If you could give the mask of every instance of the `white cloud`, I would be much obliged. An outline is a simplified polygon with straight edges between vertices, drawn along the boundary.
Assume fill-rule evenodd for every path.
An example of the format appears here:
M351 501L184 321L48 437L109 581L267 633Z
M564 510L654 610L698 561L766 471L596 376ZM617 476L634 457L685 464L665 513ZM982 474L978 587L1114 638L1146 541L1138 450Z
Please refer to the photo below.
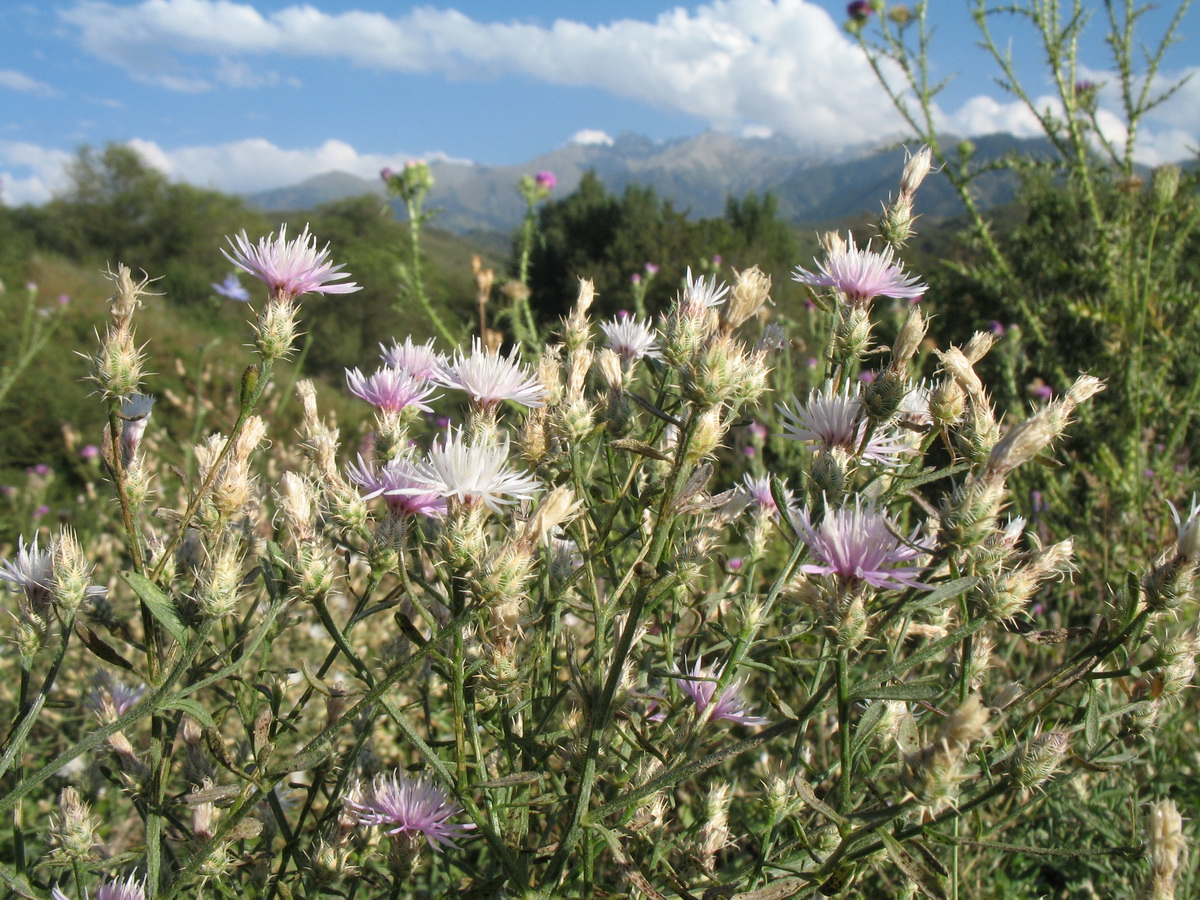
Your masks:
M56 96L59 92L48 84L39 81L21 72L14 70L0 70L0 86L15 91L34 94L42 97Z
M3 180L2 196L5 203L16 205L28 203L41 203L50 199L54 192L65 185L65 166L73 156L64 151L47 148L26 142L0 141L0 176Z
M612 146L615 142L613 138L605 132L601 130L591 129L584 129L575 133L570 139L568 143L586 146L600 145L605 146Z
M328 140L316 147L291 149L281 148L264 139L249 139L212 146L195 146L166 150L155 142L137 139L128 142L147 162L174 179L229 192L253 192L294 184L316 175L338 170L374 180L382 167L401 167L407 157L402 154L381 154L361 153L344 141ZM446 158L440 154L430 154L427 158Z
M361 153L345 142L330 139L315 147L289 149L279 147L264 139L249 139L216 145L165 149L153 140L133 139L126 144L137 151L145 162L174 180L231 193L250 193L291 185L321 174L339 170L374 181L383 167L402 168L405 160L419 155ZM65 167L74 158L72 154L27 143L0 142L0 174L3 178L3 200L9 204L42 203L66 185ZM428 161L458 166L471 165L470 161L452 157L442 152L429 152L418 156Z
M454 10L421 7L396 17L361 11L327 13L310 6L290 6L265 14L246 3L229 0L145 0L129 7L95 0L84 0L61 14L77 30L84 49L126 70L131 76L177 90L200 90L221 80L220 67L243 57L322 57L381 70L438 73L454 78L493 78L513 73L553 84L596 88L660 108L692 115L721 130L739 131L751 125L785 133L804 144L829 147L882 139L899 133L900 122L858 48L824 9L805 0L714 0L690 10L676 7L651 21L621 19L597 27L561 19L546 27L522 22L482 23Z

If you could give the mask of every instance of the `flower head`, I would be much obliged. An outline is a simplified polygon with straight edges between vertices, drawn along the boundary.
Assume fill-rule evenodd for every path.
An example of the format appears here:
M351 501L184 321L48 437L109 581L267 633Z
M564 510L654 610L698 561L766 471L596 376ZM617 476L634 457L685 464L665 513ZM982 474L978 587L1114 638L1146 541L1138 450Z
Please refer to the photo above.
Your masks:
M740 695L745 683L744 678L729 683L714 702L713 697L725 667L704 668L702 657L697 659L690 672L681 673L677 681L681 689L694 702L698 714L703 714L712 703L711 720L723 719L747 726L767 725L768 719L751 715L753 707L747 705Z
M433 338L421 345L414 345L410 335L402 345L394 339L390 348L380 344L382 357L386 365L406 372L414 378L425 380L432 379L439 370L443 357L433 349Z
M102 882L95 894L95 900L145 900L145 885L143 881L137 879L131 874L124 881L116 880ZM67 896L57 886L52 889L52 900L68 900Z
M358 291L362 287L352 282L334 283L348 276L341 265L332 265L329 261L329 245L318 251L315 237L310 236L307 225L298 237L290 241L286 237L286 225L281 225L278 235L260 238L257 244L252 244L244 231L232 238L227 238L234 253L221 249L230 262L264 282L269 288L273 298L286 303L305 293L343 294Z
M826 450L839 449L851 456L889 466L900 465L900 456L912 452L903 436L890 429L876 428L870 437L866 438L869 424L862 412L859 386L847 386L835 394L832 383L828 382L819 390L814 392L807 403L801 404L794 399L791 407L781 404L777 407L784 421L784 436L793 440L818 444Z
M12 591L23 591L35 610L44 609L51 597L53 582L52 550L40 550L36 534L31 543L26 544L22 535L19 539L18 552L14 561L0 560L0 581L6 582Z
M1193 495L1191 510L1186 519L1182 518L1174 505L1169 503L1177 534L1177 552L1179 557L1193 563L1200 562L1200 504Z
M906 541L896 536L894 525L886 515L879 511L873 501L864 503L858 498L854 506L827 511L820 522L814 525L807 509L801 510L793 519L810 552L818 562L801 566L805 573L828 576L833 575L847 581L864 581L879 589L926 588L916 579L921 567L905 564L923 555L927 550L916 542L916 531Z
M369 376L364 376L359 369L346 370L347 383L351 392L383 411L397 413L410 407L429 413L432 409L427 403L436 388L430 383L420 380L400 369L384 366Z
M472 824L452 824L449 820L462 812L462 807L450 800L445 790L424 777L413 779L394 771L391 775L379 775L372 784L369 794L360 800L349 800L348 804L361 824L382 826L386 834L425 838L433 850L440 851L442 846L457 847L454 841L476 827Z
M680 306L684 313L690 316L702 316L706 310L720 305L725 302L729 287L723 283L718 284L714 273L706 282L702 274L694 278L689 266L686 271L685 286L680 302Z
M928 287L905 273L902 265L894 262L894 250L889 246L879 253L858 248L851 235L847 244L827 254L825 263L818 262L819 274L797 267L793 277L795 281L812 286L832 287L842 292L851 304L865 305L878 295L916 300L923 296Z
M612 349L625 360L632 361L648 356L656 359L662 357L657 340L657 334L648 322L638 320L631 316L615 318L600 324L600 328L607 338Z
M432 518L442 518L447 508L446 500L438 490L430 488L427 482L418 479L411 461L402 457L394 458L381 468L366 461L359 455L357 464L350 463L347 468L347 474L351 481L365 492L364 500L382 496L393 513L400 515L420 515Z
M778 513L778 506L771 489L771 479L769 475L759 478L747 474L736 489L738 493L747 498L750 503L760 507L772 515ZM792 492L786 488L786 479L781 484L782 492L787 499L790 508Z
M461 430L450 429L441 442L435 442L425 459L413 464L414 485L410 492L433 491L466 505L481 503L498 513L504 505L531 498L541 485L534 477L517 472L508 467L509 443L507 436L501 444L479 437L468 440Z
M547 192L553 191L557 184L557 178L553 172L546 170L544 171L539 171L534 177L535 184Z
M241 302L249 302L251 298L249 293L240 282L235 272L230 272L223 282L211 284L212 290L221 296Z
M477 336L473 341L470 356L457 351L453 359L444 364L433 380L445 386L465 391L475 404L486 409L494 407L504 400L511 400L529 407L540 407L544 405L545 391L538 377L521 363L518 348L514 347L507 356L501 355L498 348L488 350Z
M875 12L870 0L852 0L847 7L847 14L850 19L857 22L864 22Z

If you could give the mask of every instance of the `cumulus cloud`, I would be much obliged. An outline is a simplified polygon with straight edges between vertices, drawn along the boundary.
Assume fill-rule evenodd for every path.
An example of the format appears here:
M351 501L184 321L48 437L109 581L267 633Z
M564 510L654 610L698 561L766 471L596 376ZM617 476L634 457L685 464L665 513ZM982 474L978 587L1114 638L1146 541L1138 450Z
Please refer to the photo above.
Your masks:
M218 145L185 147L169 150L152 141L137 139L128 142L148 163L174 179L229 192L253 192L294 184L311 177L333 171L347 172L365 178L375 179L383 166L401 167L407 157L403 154L361 153L349 144L338 140L328 140L316 147L288 149L279 147L264 139L248 139ZM445 154L429 154L424 158L446 160Z
M606 146L612 146L615 142L613 138L605 132L601 130L591 129L584 129L577 132L570 138L569 143L587 146L599 145Z
M0 141L0 177L3 181L2 197L5 203L16 205L28 203L36 204L44 202L65 185L65 167L72 157L69 153L26 142Z
M0 86L11 90L45 97L58 95L58 91L48 84L39 81L21 72L14 70L0 70Z
M512 73L559 85L596 88L659 108L696 116L721 130L740 131L750 126L782 132L807 145L834 148L860 142L875 142L900 132L900 122L857 47L823 8L805 0L712 0L693 9L676 8L648 21L622 19L596 26L560 19L548 26L519 22L479 22L453 9L421 7L396 17L361 11L328 13L303 4L265 13L236 0L144 0L134 5L85 0L62 12L86 51L126 70L133 77L183 91L204 90L222 81L221 66L228 73L231 60L306 56L340 60L378 70L437 73L453 78L493 78Z
M1151 166L1186 159L1195 155L1200 143L1200 66L1158 75L1151 85L1150 97L1164 100L1147 111L1136 136L1134 155L1138 162ZM1041 136L1045 133L1030 107L1018 99L999 100L986 96L977 96L967 101L956 112L939 114L939 127L954 134L971 135L1006 132L1025 138ZM1098 108L1096 123L1102 136L1119 152L1123 152L1128 136L1124 117L1116 111L1123 109L1118 73L1081 67L1080 78L1096 85ZM1066 115L1060 97L1042 94L1031 101L1038 111L1060 120Z

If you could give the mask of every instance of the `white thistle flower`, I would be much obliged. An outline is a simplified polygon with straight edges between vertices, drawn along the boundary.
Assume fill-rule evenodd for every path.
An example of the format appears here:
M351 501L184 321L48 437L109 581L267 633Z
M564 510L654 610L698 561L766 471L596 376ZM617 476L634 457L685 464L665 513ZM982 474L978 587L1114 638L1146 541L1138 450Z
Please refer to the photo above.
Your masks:
M467 506L481 502L494 512L500 512L503 506L530 498L542 487L536 478L516 471L508 466L509 441L506 436L501 444L479 437L468 439L461 430L450 429L442 441L434 444L425 458L413 464L414 493L429 490L436 490L446 498Z
M476 336L473 340L471 355L464 355L459 349L451 360L443 363L434 380L445 386L465 391L476 405L486 409L494 407L502 401L511 400L532 408L544 406L546 393L535 373L521 363L519 349L514 347L507 356L502 356L498 350L488 350Z

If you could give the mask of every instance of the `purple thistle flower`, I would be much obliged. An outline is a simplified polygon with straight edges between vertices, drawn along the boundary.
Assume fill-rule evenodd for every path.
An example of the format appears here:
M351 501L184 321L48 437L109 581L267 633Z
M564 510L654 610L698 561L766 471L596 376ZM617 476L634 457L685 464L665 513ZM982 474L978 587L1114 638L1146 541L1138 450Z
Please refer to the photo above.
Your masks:
M396 457L380 468L366 461L360 453L357 464L348 463L347 474L351 481L365 492L364 500L382 496L393 513L400 516L421 515L430 518L440 518L445 514L447 507L446 499L436 490L429 490L427 483L418 479L412 462L402 457Z
M397 368L384 367L369 376L364 376L359 369L346 369L346 381L351 392L383 411L397 414L410 406L425 412L433 411L428 403L436 387L428 382L419 380L408 373Z
M245 303L251 300L250 294L240 282L236 273L230 272L222 283L212 283L211 287L215 293L230 299Z
M841 291L852 304L866 305L876 296L912 299L922 297L928 288L913 277L905 275L902 265L894 262L894 251L890 246L878 253L871 251L869 244L865 251L855 245L851 234L845 248L828 254L824 263L818 262L819 275L798 267L792 277L795 281L812 286L830 287Z
M87 444L82 447L79 452L80 457L85 461L91 461L97 459L101 455L99 447L93 444Z
M145 900L145 885L143 881L137 879L132 874L123 881L115 880L102 882L95 893L94 900ZM67 896L57 886L52 889L52 900L68 900Z
M26 544L23 537L19 537L18 552L14 561L0 560L0 582L6 582L12 591L23 591L35 610L42 610L48 605L52 595L53 576L52 553L50 549L40 550L36 533L31 543Z
M802 566L804 573L828 576L833 575L847 581L864 581L879 589L925 588L929 586L915 580L922 567L904 564L925 554L928 549L916 543L917 530L905 541L895 536L893 523L870 500L864 505L859 497L853 507L827 511L819 524L814 525L807 508L794 515L794 521L811 554L819 562Z
M810 443L817 443L825 450L840 449L850 455L888 466L900 465L900 456L913 452L902 436L893 429L876 429L862 446L870 424L861 411L860 385L847 386L835 394L831 382L827 382L820 390L812 392L808 402L802 405L794 397L792 407L780 403L777 408L783 418L784 436L790 439Z
M405 371L415 379L430 380L436 375L443 361L443 356L433 349L433 338L421 345L414 345L410 335L402 345L394 339L390 348L380 344L382 358L388 366Z
M709 720L724 719L741 725L754 726L769 724L768 719L751 715L753 707L747 705L740 695L745 685L745 678L730 682L724 689L714 703L713 698L719 680L723 674L724 666L709 669L703 668L703 659L699 657L690 672L679 673L678 680L679 687L695 704L698 715L703 714L710 704L714 705Z
M434 378L440 384L465 391L476 405L488 410L505 400L511 400L529 407L540 407L544 405L545 391L536 375L521 363L519 348L514 346L507 356L502 356L498 349L488 350L478 337L473 338L471 355L464 355L460 349L451 361L444 364Z
M553 191L557 184L557 179L554 173L550 171L539 171L534 177L535 184L547 192Z
M432 849L439 852L443 846L458 848L454 841L477 826L469 823L461 825L449 823L450 819L462 813L462 807L450 799L444 789L424 777L412 779L396 771L389 775L379 775L372 784L369 796L361 800L347 800L360 824L381 826L388 835L403 835L413 838L424 837Z
M318 251L315 237L310 235L307 224L298 237L290 241L286 237L286 225L281 225L278 236L273 235L259 239L258 244L252 244L244 231L232 238L228 238L233 254L222 248L222 252L230 262L264 282L268 287L274 299L287 304L303 293L345 294L361 290L361 286L352 282L334 283L348 276L341 265L332 265L329 261L329 245Z
M875 12L870 0L852 0L847 7L847 14L850 19L856 22L864 22Z

